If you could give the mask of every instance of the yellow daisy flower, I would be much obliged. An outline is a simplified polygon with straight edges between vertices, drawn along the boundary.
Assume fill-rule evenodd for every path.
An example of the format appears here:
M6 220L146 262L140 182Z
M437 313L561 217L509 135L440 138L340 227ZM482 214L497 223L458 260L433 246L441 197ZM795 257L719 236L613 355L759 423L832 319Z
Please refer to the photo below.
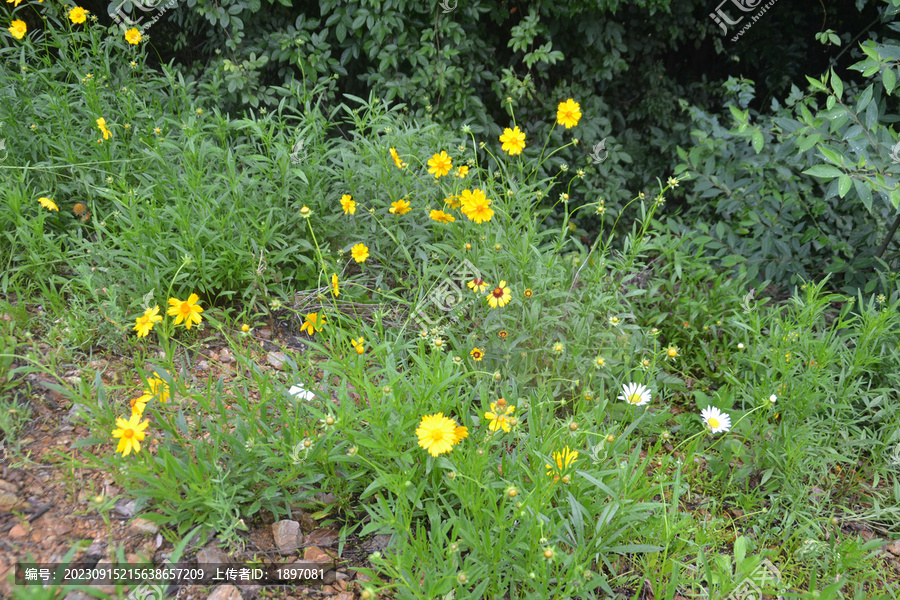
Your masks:
M417 443L434 457L452 450L453 446L469 435L467 428L458 426L454 420L444 417L442 413L424 416L415 432L419 439Z
M324 315L320 317L318 313L314 312L315 313L310 313L305 316L305 320L301 328L301 332L307 332L310 337L313 337L316 332L320 332L324 328L325 320Z
M558 124L563 125L567 130L577 124L582 115L580 109L580 105L570 98L567 101L560 103L558 107L557 118Z
M193 323L200 324L202 320L200 314L204 309L196 304L199 300L199 296L193 292L189 297L187 301L181 301L176 298L170 298L168 302L170 306L167 312L168 315L175 316L175 326L184 321L187 329L189 330Z
M455 221L455 217L449 214L439 210L432 210L429 215L431 219L436 221L440 223L450 223Z
M149 424L148 419L139 424L140 415L133 413L130 419L118 418L116 422L118 428L112 432L113 437L121 439L120 440L115 452L121 452L123 457L128 455L133 450L136 454L140 449L140 441L145 439L145 430Z
M511 155L517 155L521 153L525 146L525 135L517 126L513 129L505 128L504 133L500 136L499 140L502 144L502 150L507 152Z
M45 197L38 198L38 200L41 205L47 209L51 211L59 211L58 207L54 201L50 199Z
M147 308L142 316L136 319L136 324L133 329L138 332L136 337L146 337L151 330L152 330L155 323L162 321L162 317L158 315L160 309L158 305L157 305L152 308Z
M350 195L342 195L340 202L342 207L345 214L355 214L356 210L356 203Z
M452 167L452 158L444 150L439 154L434 154L432 158L427 161L429 168L429 173L434 174L437 179L448 174Z
M491 307L494 308L502 307L511 301L511 291L509 287L506 287L506 281L500 281L499 285L488 295L488 302Z
M352 247L351 252L353 258L356 262L361 263L366 261L369 256L369 251L368 247L361 243L358 243Z
M402 215L410 212L410 204L406 199L401 199L392 203L389 211L391 214Z

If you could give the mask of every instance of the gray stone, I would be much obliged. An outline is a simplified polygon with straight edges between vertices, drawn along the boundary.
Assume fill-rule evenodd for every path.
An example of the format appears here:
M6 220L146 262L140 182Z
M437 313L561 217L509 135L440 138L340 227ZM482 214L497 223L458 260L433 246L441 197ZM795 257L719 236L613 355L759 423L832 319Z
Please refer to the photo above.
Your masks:
M276 546L282 554L287 554L299 548L302 542L302 535L300 532L300 526L299 522L292 520L282 520L271 525Z

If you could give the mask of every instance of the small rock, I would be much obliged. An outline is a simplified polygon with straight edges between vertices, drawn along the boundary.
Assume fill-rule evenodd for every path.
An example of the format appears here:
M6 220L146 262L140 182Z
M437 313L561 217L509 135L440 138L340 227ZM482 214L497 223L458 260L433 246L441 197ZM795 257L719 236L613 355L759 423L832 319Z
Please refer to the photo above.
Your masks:
M18 510L25 507L25 503L21 502L18 498L15 493L4 491L0 492L0 511L10 512L14 510Z
M134 515L135 501L123 498L116 501L113 508L114 512L124 517L129 518Z
M237 587L230 584L218 585L208 597L207 600L242 600L242 597Z
M67 522L63 520L58 520L55 524L53 530L56 536L64 536L72 530L72 526Z
M209 369L209 362L206 360L201 360L196 363L196 367L198 371L208 371Z
M368 539L360 546L368 552L382 551L386 548L390 540L390 534L379 534L381 535L376 535Z
M322 589L322 592L326 594L331 595L337 593L336 589L329 585L324 585Z
M329 569L324 575L322 579L322 584L331 584L336 583L336 576L335 571ZM335 594L336 592L339 590L335 590Z
M333 493L329 492L327 493L318 493L314 496L318 502L328 505L337 503L337 500L336 496Z
M13 539L21 539L27 536L29 532L21 523L17 523L12 527L8 533L9 537Z
M366 574L361 572L357 572L356 579L359 582L363 582L363 583L371 581L371 578L367 575Z
M331 546L339 539L339 532L336 530L328 528L323 528L321 529L317 529L308 534L304 539L304 543L319 546Z
M18 487L14 483L0 479L0 490L13 493L17 491Z
M284 363L287 357L284 353L280 352L269 352L267 356L267 361L270 365L276 369L280 370L284 370Z
M318 523L313 519L309 513L304 512L300 511L300 521L301 529L308 531L314 530L318 527Z
M254 330L255 335L263 339L271 339L272 335L272 329L268 327L262 327Z
M219 354L219 358L220 362L227 363L231 363L235 360L227 348L223 348Z
M896 556L900 556L900 540L896 540L883 549Z
M155 523L149 520L142 518L137 518L129 525L129 529L134 533L153 534L157 533L160 527Z
M315 546L305 548L302 562L314 562L318 564L317 568L330 569L334 567L334 558L320 548Z
M352 593L348 592L341 592L336 596L334 600L354 600L354 596Z
M300 525L297 521L289 520L281 520L272 525L273 534L276 546L281 553L286 554L300 547L301 541Z
M216 546L208 546L198 551L196 559L198 564L220 565L228 563L228 558L226 554Z
M351 576L345 572L339 570L339 571L336 572L336 580L339 581L349 581L351 578Z
M94 559L98 559L103 556L104 552L105 544L99 541L94 541L88 548L86 551L86 556Z
M350 584L348 580L337 579L334 583L334 587L339 591L345 591Z

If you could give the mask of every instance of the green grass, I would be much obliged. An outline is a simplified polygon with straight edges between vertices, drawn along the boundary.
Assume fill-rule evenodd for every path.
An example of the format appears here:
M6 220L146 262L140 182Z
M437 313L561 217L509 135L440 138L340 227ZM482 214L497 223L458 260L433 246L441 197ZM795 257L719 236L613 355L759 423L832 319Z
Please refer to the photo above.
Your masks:
M325 111L314 102L317 90L295 90L309 109L303 115L258 113L236 118L216 112L213 100L172 70L150 72L139 49L97 26L70 29L58 14L42 34L3 42L0 110L8 155L0 165L6 326L0 333L0 427L11 451L28 415L15 386L27 368L56 373L61 362L78 365L83 384L62 389L85 409L91 435L76 445L97 451L82 457L108 473L175 542L200 527L238 548L245 527L267 525L302 505L346 534L391 533L393 545L370 559L368 594L406 598L549 598L658 597L728 597L765 564L778 565L782 592L793 597L888 597L896 587L873 550L900 531L899 289L884 298L835 295L826 281L808 282L777 299L773 289L710 267L703 234L670 232L656 217L676 181L661 173L658 196L637 198L615 215L598 199L572 199L557 177L538 181L536 166L501 150L499 141L406 119L402 108L356 97ZM306 352L288 352L284 371L268 368L258 331L288 318L297 330L314 312L325 325L302 335ZM434 457L417 444L416 430L427 414L451 417L469 433L447 452ZM112 436L144 389L149 427L141 450L122 457ZM211 342L228 344L236 360L234 376L217 378L197 372L198 352ZM445 200L477 188L491 200L492 217L479 225ZM188 329L166 313L171 298L182 300L198 293L202 322ZM111 386L88 365L92 356L115 354L128 371ZM509 431L491 431L486 414L501 397L515 409ZM712 435L699 414L711 406L731 417L729 431ZM651 403L635 407L617 398L631 381L651 389ZM427 160L442 149L453 157L453 171L439 179L428 172ZM156 305L162 318L145 338L136 336L135 321ZM485 299L504 280L510 302L493 309ZM592 211L603 226L589 235L573 223ZM50 360L28 350L27 335L50 346ZM851 522L877 534L870 543L853 534ZM314 497L320 490L334 493L337 503L322 506ZM456 218L445 225L428 218L440 208ZM315 393L311 401L287 393L294 384ZM357 243L369 248L365 263L351 257ZM347 215L339 201L347 193L358 205ZM97 142L101 115L113 138ZM488 283L479 294L465 284L477 277ZM51 197L60 211L43 209L37 198ZM87 221L72 211L76 201L87 205ZM390 212L403 199L411 204L408 214ZM543 144L554 124L526 143ZM298 136L304 140L302 159L294 155ZM390 147L408 166L396 167ZM574 144L578 126L564 136Z

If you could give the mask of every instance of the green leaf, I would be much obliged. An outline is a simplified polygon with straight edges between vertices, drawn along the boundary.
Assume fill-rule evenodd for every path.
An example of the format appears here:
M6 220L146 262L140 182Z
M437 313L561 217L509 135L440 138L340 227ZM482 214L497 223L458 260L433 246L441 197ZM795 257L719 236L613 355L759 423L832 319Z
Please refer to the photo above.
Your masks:
M762 133L760 130L756 130L752 135L752 144L757 154L759 154L762 149L764 145L764 138Z
M883 84L888 93L890 95L896 84L896 76L892 69L886 67L883 72L882 76Z
M831 79L831 83L835 93L835 94L839 100L843 94L843 84L841 80L834 71L832 68Z
M830 179L843 175L843 171L833 166L827 165L817 165L804 171L803 174Z
M806 77L811 87L819 91L823 91L827 92L827 89L824 84L820 81L807 76Z
M857 194L862 201L867 211L871 212L873 199L870 187L868 182L858 179L854 179L853 182Z
M798 144L798 150L801 152L806 152L821 140L821 134L817 133L805 138L800 142Z
M843 198L849 190L851 186L852 182L849 176L842 174L839 179L839 190L838 190L840 198Z

